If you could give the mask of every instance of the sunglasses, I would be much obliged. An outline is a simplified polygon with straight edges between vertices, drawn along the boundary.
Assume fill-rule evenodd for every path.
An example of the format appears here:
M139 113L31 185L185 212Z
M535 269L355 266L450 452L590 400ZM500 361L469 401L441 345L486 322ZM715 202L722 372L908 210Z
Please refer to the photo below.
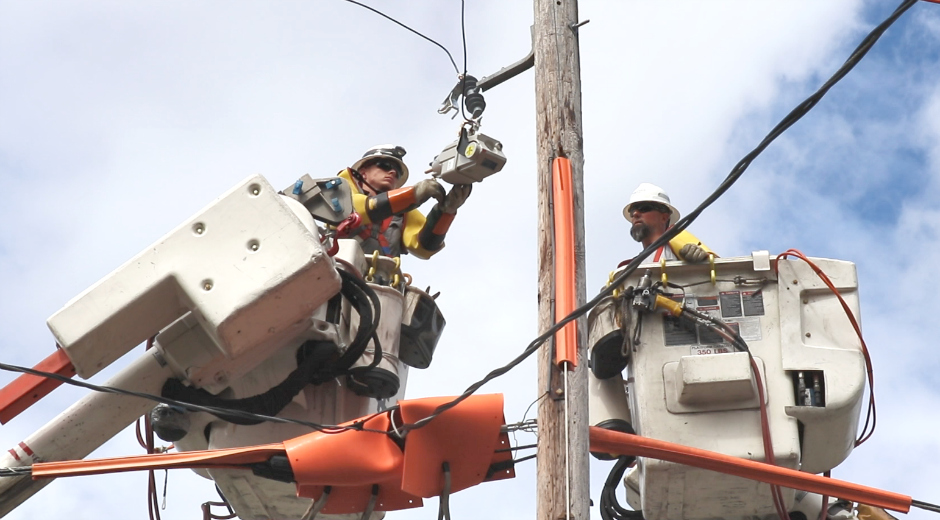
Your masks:
M396 177L401 178L401 172L398 165L392 161L386 160L380 160L368 164L378 167L383 171L390 172L396 172Z
M645 213L653 211L664 213L672 213L669 209L662 205L653 203L641 203L633 205L629 208L629 214L636 212Z

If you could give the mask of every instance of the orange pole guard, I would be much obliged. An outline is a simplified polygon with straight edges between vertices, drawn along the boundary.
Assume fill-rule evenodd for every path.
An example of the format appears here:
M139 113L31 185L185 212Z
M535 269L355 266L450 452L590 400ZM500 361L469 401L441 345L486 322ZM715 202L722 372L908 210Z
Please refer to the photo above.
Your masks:
M559 157L554 159L552 166L552 178L554 241L555 324L575 310L577 298L576 282L575 234L574 211L574 194L571 165L567 158ZM577 366L578 348L577 321L571 321L555 334L555 362L560 368L566 362L572 367Z
M912 503L912 497L865 486L759 462L640 436L613 431L591 426L589 432L591 451L648 457L728 474L784 487L812 492L822 495L834 496L856 502L904 513L909 513Z
M31 406L50 393L63 383L56 380L30 374L22 374L6 386L0 389L0 424L5 424ZM76 373L74 367L63 349L57 348L55 352L36 365L34 369L39 371L55 373L67 377L73 377Z

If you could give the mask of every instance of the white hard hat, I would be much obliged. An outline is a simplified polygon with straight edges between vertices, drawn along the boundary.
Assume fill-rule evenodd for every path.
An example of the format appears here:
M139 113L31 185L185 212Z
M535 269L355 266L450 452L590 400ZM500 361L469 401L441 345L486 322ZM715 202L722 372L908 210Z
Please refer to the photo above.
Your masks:
M630 196L628 204L623 209L623 215L629 221L632 219L628 210L633 204L640 202L651 202L663 205L669 209L671 213L668 225L672 226L680 219L680 213L670 202L670 198L663 189L650 183L641 183L633 192Z
M375 146L366 151L360 159L353 164L352 169L357 170L364 164L373 160L386 159L395 162L399 167L401 173L400 177L396 180L395 189L404 185L408 178L409 172L407 167L402 159L407 152L403 147L391 144L384 144Z

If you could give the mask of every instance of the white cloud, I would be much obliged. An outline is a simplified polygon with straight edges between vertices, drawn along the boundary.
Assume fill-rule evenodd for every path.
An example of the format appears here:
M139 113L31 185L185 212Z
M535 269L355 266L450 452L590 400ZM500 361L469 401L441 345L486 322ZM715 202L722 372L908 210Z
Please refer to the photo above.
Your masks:
M0 322L5 332L0 361L31 364L51 353L52 339L42 322L60 306L250 173L263 173L277 186L286 186L303 173L330 177L374 143L403 143L416 182L424 164L452 139L458 124L434 112L457 79L443 51L365 10L343 2L98 2L82 4L0 3L0 177L8 195L0 212ZM930 261L940 249L936 231L940 91L936 90L937 13L926 4L911 10L845 82L753 164L746 176L696 222L691 230L725 256L761 248L777 252L793 246L859 263L863 322L873 353L882 418L877 434L835 474L938 501L926 462L936 450L928 410L939 395L929 370L938 360L931 348ZM607 2L582 0L580 33L584 119L588 297L602 285L613 265L638 251L619 212L630 191L643 180L661 184L685 213L699 203L784 114L818 86L890 7L847 0L824 2ZM449 324L431 369L411 372L411 396L454 394L519 353L536 334L534 74L530 71L486 93L488 106L482 131L503 141L510 162L501 174L478 186L453 226L446 249L432 261L404 260L417 285L443 291L439 300ZM146 516L142 475L105 479L86 478L59 480L8 517L45 518L63 510L78 518ZM529 5L493 1L467 3L468 70L480 78L522 57L529 49L532 12ZM534 461L522 464L516 480L487 484L453 496L454 517L514 518L534 514ZM379 7L439 40L461 61L458 3L421 2ZM198 516L198 503L216 498L208 483L185 472L170 472L167 518ZM533 361L482 389L507 393L506 420L517 421L538 392ZM0 430L11 446L83 393L62 388ZM861 204L878 196L899 204L883 221L862 216ZM98 455L139 453L131 434L124 432ZM435 518L435 499L422 510L392 514L391 518ZM608 465L592 464L594 500ZM923 180L893 191L900 174ZM901 470L888 470L884 453L891 452Z

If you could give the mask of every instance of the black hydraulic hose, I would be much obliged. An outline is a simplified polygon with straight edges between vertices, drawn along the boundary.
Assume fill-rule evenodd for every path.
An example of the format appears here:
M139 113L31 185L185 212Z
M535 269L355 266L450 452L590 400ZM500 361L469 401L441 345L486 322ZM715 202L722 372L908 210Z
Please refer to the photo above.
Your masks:
M310 355L279 384L262 393L249 397L234 399L228 399L211 394L204 389L186 386L179 379L171 378L165 382L161 392L161 396L187 403L203 406L230 409L248 413L272 416L277 415L307 384L319 384L333 379L338 375L331 360L332 352L320 351L321 355ZM220 412L212 414L224 420L238 425L253 425L264 421L260 420Z
M228 399L214 395L202 389L186 386L179 379L171 378L166 381L161 392L163 397L198 405L237 410L248 413L272 416L277 415L307 384L321 384L349 372L350 368L366 349L370 338L374 338L380 316L379 301L375 292L355 276L339 269L342 282L342 293L356 309L360 316L360 326L355 338L344 354L337 359L332 351L322 351L309 355L279 384L260 394L238 399ZM262 420L221 413L213 413L218 417L234 424L245 425L259 424ZM375 338L377 360L381 355L377 338Z
M338 364L344 371L349 369L364 353L370 339L373 339L376 352L375 359L381 359L381 347L376 333L381 317L381 305L377 295L365 282L354 275L340 269L339 271L342 281L342 293L356 309L360 317L359 329L349 348L339 357ZM373 359L375 366L378 363Z
M622 456L618 458L607 478L601 493L600 504L600 512L603 520L643 520L642 512L626 509L620 505L616 496L616 489L621 481L626 470L634 461L636 457L628 456Z

